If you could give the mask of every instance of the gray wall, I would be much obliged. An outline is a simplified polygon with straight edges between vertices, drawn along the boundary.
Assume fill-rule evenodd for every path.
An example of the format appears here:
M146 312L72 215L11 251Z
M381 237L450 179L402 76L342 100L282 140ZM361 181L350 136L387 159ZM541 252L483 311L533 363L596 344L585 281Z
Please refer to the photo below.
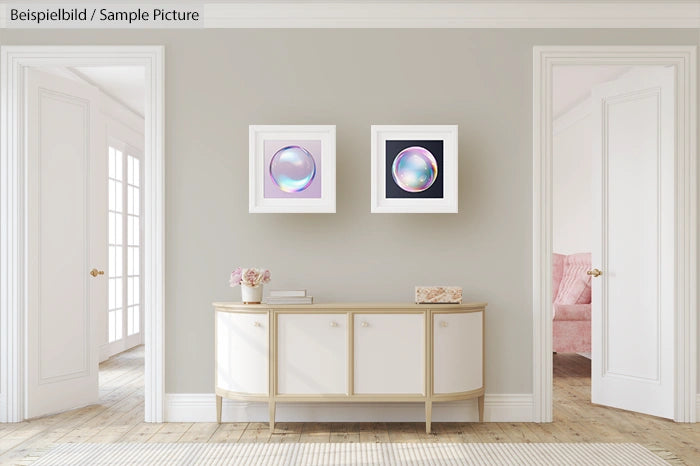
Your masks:
M533 45L699 44L697 30L478 30L292 30L40 31L0 30L2 44L164 44L166 49L166 392L213 392L212 300L239 300L239 290L227 288L227 276L235 265L259 265L271 268L274 288L307 287L319 301L411 301L414 284L452 284L464 286L466 300L487 300L487 390L492 393L531 393L531 271L532 49ZM370 124L459 124L459 215L369 214ZM337 214L248 214L248 124L337 124Z

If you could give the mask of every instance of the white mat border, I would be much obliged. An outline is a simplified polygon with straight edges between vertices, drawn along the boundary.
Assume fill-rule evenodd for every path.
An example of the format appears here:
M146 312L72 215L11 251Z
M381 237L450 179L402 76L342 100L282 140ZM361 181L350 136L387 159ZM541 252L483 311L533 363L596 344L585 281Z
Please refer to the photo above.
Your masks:
M639 444L629 443L377 443L145 443L119 443L111 444L74 443L59 445L32 464L57 466L66 465L153 465L158 464L181 465L230 464L242 465L305 464L331 465L408 464L412 465L425 464L439 465L448 464L509 465L608 465L615 464L638 465L669 465L666 461Z

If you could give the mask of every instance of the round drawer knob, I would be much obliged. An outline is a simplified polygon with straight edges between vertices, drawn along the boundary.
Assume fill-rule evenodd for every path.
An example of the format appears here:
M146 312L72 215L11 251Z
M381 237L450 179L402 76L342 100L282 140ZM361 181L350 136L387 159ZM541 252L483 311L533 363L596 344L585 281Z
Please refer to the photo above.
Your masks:
M256 327L260 327L261 325L261 323L257 321L255 321L253 325Z
M368 327L369 325L369 323L365 321L364 320L361 324L362 327Z
M440 324L441 327L448 327L448 323L445 321L441 321Z
M330 322L330 327L336 327L339 325L335 322L334 321Z

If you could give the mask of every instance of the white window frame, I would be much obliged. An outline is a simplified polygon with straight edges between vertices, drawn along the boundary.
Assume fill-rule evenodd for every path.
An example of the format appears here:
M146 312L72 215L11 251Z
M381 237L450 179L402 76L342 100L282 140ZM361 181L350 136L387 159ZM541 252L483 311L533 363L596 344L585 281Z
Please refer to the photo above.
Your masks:
M128 305L127 300L128 280L123 280L122 299L123 318L122 337L110 343L108 332L109 325L108 316L109 312L107 308L107 317L104 330L107 334L105 349L101 349L101 360L134 347L143 343L144 327L144 314L143 310L144 296L143 278L144 262L144 209L144 180L143 171L141 168L139 172L140 177L139 184L139 236L140 240L139 249L140 280L139 293L139 332L129 335L127 323L128 317ZM144 167L143 152L136 145L125 141L125 137L115 135L114 124L108 124L107 149L113 148L122 152L123 156L123 182L122 237L122 277L126 278L128 274L127 245L128 237L126 229L128 213L127 203L128 179L126 171L128 155L140 160L140 167Z

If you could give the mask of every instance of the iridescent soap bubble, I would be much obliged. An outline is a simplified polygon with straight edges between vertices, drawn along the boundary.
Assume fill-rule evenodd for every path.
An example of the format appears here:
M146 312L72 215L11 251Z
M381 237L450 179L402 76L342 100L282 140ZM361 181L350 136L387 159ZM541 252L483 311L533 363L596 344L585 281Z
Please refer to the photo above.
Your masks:
M437 162L432 153L423 147L413 146L402 150L395 158L392 165L392 176L396 184L405 191L415 193L424 191L431 187L438 175L438 169Z
M290 193L299 192L308 188L312 182L316 174L316 165L313 157L305 148L294 145L280 148L273 156L270 162L269 171L271 177L274 182L282 191Z

